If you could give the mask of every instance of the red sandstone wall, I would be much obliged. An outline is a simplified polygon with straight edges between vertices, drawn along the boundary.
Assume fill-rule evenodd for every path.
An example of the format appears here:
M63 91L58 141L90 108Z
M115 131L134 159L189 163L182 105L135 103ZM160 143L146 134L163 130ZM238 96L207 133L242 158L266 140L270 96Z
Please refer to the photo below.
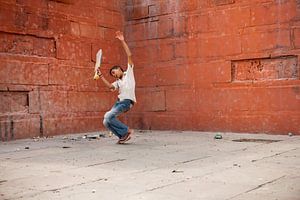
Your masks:
M108 95L101 82L92 80L95 54L100 47L104 50L104 70L111 65L120 63L122 55L121 47L114 37L115 30L123 28L123 17L121 13L121 2L116 0L0 0L0 131L1 139L5 140L37 136L44 136L68 133L99 130L102 126L102 115L112 104L113 96Z
M126 4L126 33L134 54L136 78L138 87L137 92L138 104L126 119L134 128L149 129L166 129L216 131L252 132L282 134L289 132L300 134L300 74L299 70L300 56L300 2L295 0L171 0L128 0Z
M295 0L176 0L126 0L126 6L119 0L0 0L0 133L2 140L69 133L93 131L102 129L102 118L105 111L109 109L115 97L104 88L101 82L92 80L95 54L99 47L104 49L104 73L111 65L124 63L124 53L118 41L114 39L114 30L125 28L126 34L134 54L138 104L123 118L134 128L218 131L261 132L280 134L292 132L300 135L300 84L299 80L300 38L300 3ZM126 23L122 23L124 14Z

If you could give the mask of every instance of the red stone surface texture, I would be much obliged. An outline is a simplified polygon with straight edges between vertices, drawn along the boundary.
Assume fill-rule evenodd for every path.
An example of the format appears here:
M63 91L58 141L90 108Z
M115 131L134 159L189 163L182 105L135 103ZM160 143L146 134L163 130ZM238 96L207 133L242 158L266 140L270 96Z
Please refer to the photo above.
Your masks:
M103 129L102 122L104 113L109 109L115 97L103 87L102 82L93 80L95 59L95 55L99 48L103 49L104 53L102 69L105 73L110 66L121 63L122 53L121 46L114 37L115 30L122 30L124 26L123 7L119 0L92 0L88 1L78 0L0 0L0 130L1 140L5 141L13 139L49 136L61 134L95 131Z
M128 43L133 53L135 68L137 103L132 110L121 118L132 128L159 130L185 130L285 134L289 132L300 135L300 2L296 0L279 1L275 0L149 0L89 0L0 0L0 126L1 140L7 140L32 137L105 130L102 123L104 113L113 105L117 94L109 92L100 81L93 81L93 71L96 53L99 48L103 49L103 72L109 80L108 69L115 64L126 65L126 57L121 45L114 37L115 30L123 30Z
M137 94L138 102L135 108L126 119L131 126L143 129L158 129L239 132L282 134L292 133L300 135L300 82L299 78L300 54L300 2L295 0L280 1L270 0L206 0L202 1L192 0L137 0L126 2L125 25L126 35L133 52L136 65Z

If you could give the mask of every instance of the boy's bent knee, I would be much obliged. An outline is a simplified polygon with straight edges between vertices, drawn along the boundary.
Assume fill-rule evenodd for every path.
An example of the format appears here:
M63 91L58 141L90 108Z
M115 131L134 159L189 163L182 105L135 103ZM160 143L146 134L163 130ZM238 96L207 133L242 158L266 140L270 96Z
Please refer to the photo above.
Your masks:
M106 112L104 116L103 123L103 125L107 127L110 123L112 118L114 117L113 113L112 115L111 112Z
M103 120L103 124L106 128L107 127L109 123L107 119L104 118Z
M111 113L112 112L106 112L104 116L104 119L110 120L113 116Z

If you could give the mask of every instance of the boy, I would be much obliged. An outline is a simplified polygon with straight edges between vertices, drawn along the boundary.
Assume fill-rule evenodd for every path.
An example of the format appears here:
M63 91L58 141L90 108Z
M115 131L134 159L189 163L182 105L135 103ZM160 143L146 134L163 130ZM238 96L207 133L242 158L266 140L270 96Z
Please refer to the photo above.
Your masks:
M117 119L117 116L130 110L136 101L135 92L135 82L134 75L133 71L134 65L132 61L132 55L130 50L124 39L123 33L117 30L116 34L116 38L120 40L128 58L128 67L126 72L119 66L113 66L110 70L110 74L117 80L110 84L104 77L99 68L95 68L95 70L98 74L100 78L107 87L112 91L119 90L118 100L113 106L110 111L106 112L103 122L104 126L108 129L119 138L118 144L123 144L127 141L131 139L131 135L133 132L133 130L128 128L128 127Z

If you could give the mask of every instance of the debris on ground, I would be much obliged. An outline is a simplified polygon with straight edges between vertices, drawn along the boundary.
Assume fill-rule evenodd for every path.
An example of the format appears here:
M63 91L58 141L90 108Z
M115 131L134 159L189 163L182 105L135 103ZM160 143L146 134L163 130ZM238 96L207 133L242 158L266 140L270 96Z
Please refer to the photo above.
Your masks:
M86 135L88 134L81 136L76 137L64 136L63 135L62 139L65 144L67 141L79 141L83 139L93 140L96 139L105 138L108 136L105 134L99 133L101 134L96 134ZM52 138L52 136L49 137L49 136L42 137L38 136L31 138L36 142L37 142L43 139ZM112 135L107 135L110 137L114 134L110 133L108 133Z
M66 136L65 137L64 135L63 140L69 140L76 141L81 139L83 137L71 138L70 138Z
M92 193L95 193L97 191L94 189L93 188Z
M87 135L88 134L81 136L77 137L73 137L71 138L67 136L65 136L64 135L63 140L67 141L65 140L78 141L79 141L83 139L89 139L87 140L97 139L104 138L107 136L104 134L97 134Z
M81 139L81 137L76 137L78 138L72 138L69 140L76 141L77 141Z
M243 138L241 139L235 139L231 141L236 142L250 142L263 143L267 144L275 142L279 142L283 140L277 140L265 139L261 139L249 138L251 139L247 138Z
M172 173L183 173L183 171L179 170L173 170Z
M69 146L63 146L62 148L66 149L67 148L72 148Z
M25 149L27 149L28 151L29 147L30 146L25 146L24 150Z
M86 135L86 139L98 139L100 137L97 135Z
M142 133L151 133L153 131L149 130L140 130L137 132Z
M93 135L85 135L81 137L84 139L94 139L105 138L105 135L103 134L97 134Z
M290 132L289 131L288 136L292 137L290 136L292 136L294 135Z
M222 139L222 135L218 133L219 134L216 134L214 138L217 139Z
M111 137L113 136L113 133L110 131L108 136Z
M38 136L31 138L36 142L42 139L54 138L52 137L54 136L45 136L43 137Z

